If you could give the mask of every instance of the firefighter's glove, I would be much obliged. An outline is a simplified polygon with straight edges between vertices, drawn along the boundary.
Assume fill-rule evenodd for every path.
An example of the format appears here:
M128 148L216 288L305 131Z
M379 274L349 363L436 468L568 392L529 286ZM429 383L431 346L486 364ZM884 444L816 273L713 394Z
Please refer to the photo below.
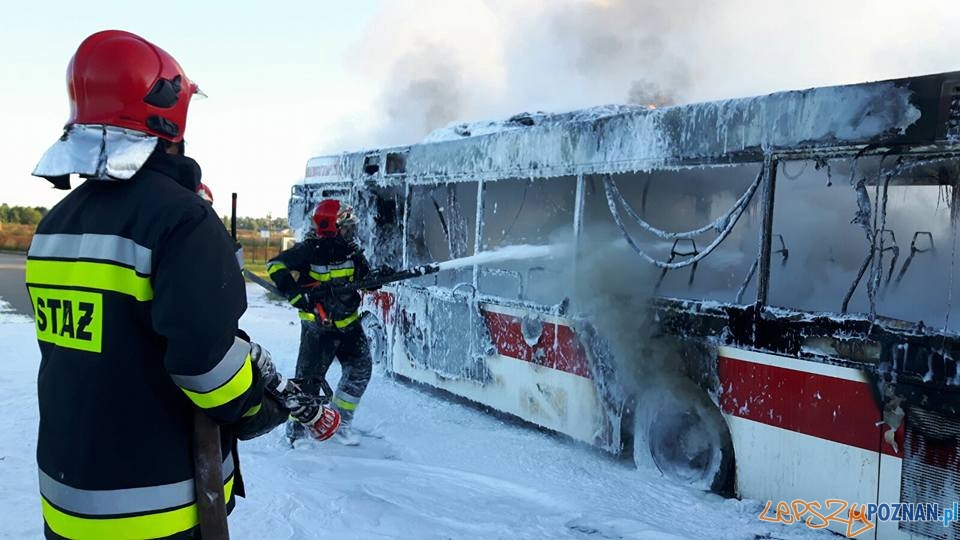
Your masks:
M332 437L341 425L341 415L337 408L325 404L321 408L320 412L313 421L308 424L312 436L319 441L323 441Z
M290 416L305 426L312 437L319 441L327 440L335 434L340 425L341 419L339 411L320 398L303 394L294 394L287 397L286 404L290 411Z
M251 342L251 350L250 355L252 364L257 369L266 390L271 393L277 395L284 391L286 384L286 380L277 370L272 361L270 353L258 344Z

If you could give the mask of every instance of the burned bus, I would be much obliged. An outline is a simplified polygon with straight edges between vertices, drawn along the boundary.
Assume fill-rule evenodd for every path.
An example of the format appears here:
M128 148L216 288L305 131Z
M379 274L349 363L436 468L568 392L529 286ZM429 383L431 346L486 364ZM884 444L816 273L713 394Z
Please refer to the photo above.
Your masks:
M957 221L960 217L960 72L661 108L609 106L561 114L520 114L505 121L455 125L433 133L420 144L309 159L304 180L293 186L289 209L290 225L303 229L313 204L326 197L350 202L363 218L359 235L373 264L398 268L463 258L515 245L551 246L550 255L491 262L481 256L455 269L388 286L367 296L363 323L373 342L377 359L391 374L437 388L530 423L658 468L663 474L703 488L771 502L843 500L855 503L937 503L942 510L960 499L960 370L960 312L960 265L956 264ZM860 538L959 538L960 526L931 521L881 522Z

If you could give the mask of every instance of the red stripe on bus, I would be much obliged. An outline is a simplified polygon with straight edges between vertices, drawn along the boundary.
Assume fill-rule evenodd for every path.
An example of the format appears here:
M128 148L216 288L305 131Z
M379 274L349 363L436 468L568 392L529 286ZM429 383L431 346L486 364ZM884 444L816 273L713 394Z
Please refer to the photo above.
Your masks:
M519 317L488 311L482 311L498 354L529 362L587 378L591 378L585 351L574 331L568 326L544 322L542 334L536 344L532 347L524 340Z
M719 356L718 370L721 383L720 406L725 413L764 424L876 452L902 457L903 445L903 429L902 424L894 435L899 453L883 440L883 432L890 428L882 424L882 411L866 383Z

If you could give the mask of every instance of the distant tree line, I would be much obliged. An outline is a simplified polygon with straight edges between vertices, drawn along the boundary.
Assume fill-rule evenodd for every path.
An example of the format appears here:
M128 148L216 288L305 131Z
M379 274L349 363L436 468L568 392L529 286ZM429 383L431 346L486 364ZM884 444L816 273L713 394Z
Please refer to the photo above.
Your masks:
M288 228L287 219L283 217L272 218L268 217L259 218L247 217L237 217L237 229L252 230L269 229L274 231ZM222 221L229 230L230 224L230 216L222 216Z
M48 213L48 208L42 207L10 206L5 203L0 205L0 223L5 223L31 225L37 225L42 218Z

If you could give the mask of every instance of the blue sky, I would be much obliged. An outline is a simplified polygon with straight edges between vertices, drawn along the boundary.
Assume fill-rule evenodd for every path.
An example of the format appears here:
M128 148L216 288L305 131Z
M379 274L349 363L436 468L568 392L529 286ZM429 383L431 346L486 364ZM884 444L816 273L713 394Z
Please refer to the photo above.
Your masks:
M432 129L454 122L504 117L526 110L559 111L627 101L635 87L656 86L681 103L761 94L776 91L960 70L960 3L956 0L603 0L463 0L235 1L167 0L162 2L33 0L5 6L0 24L0 154L7 168L0 184L0 203L53 206L63 195L29 174L46 148L59 136L68 111L64 77L67 62L82 39L98 30L114 28L136 32L170 52L210 98L192 102L187 131L188 153L200 161L221 215L228 212L230 191L239 192L240 215L284 215L291 184L300 179L310 156L417 141Z

